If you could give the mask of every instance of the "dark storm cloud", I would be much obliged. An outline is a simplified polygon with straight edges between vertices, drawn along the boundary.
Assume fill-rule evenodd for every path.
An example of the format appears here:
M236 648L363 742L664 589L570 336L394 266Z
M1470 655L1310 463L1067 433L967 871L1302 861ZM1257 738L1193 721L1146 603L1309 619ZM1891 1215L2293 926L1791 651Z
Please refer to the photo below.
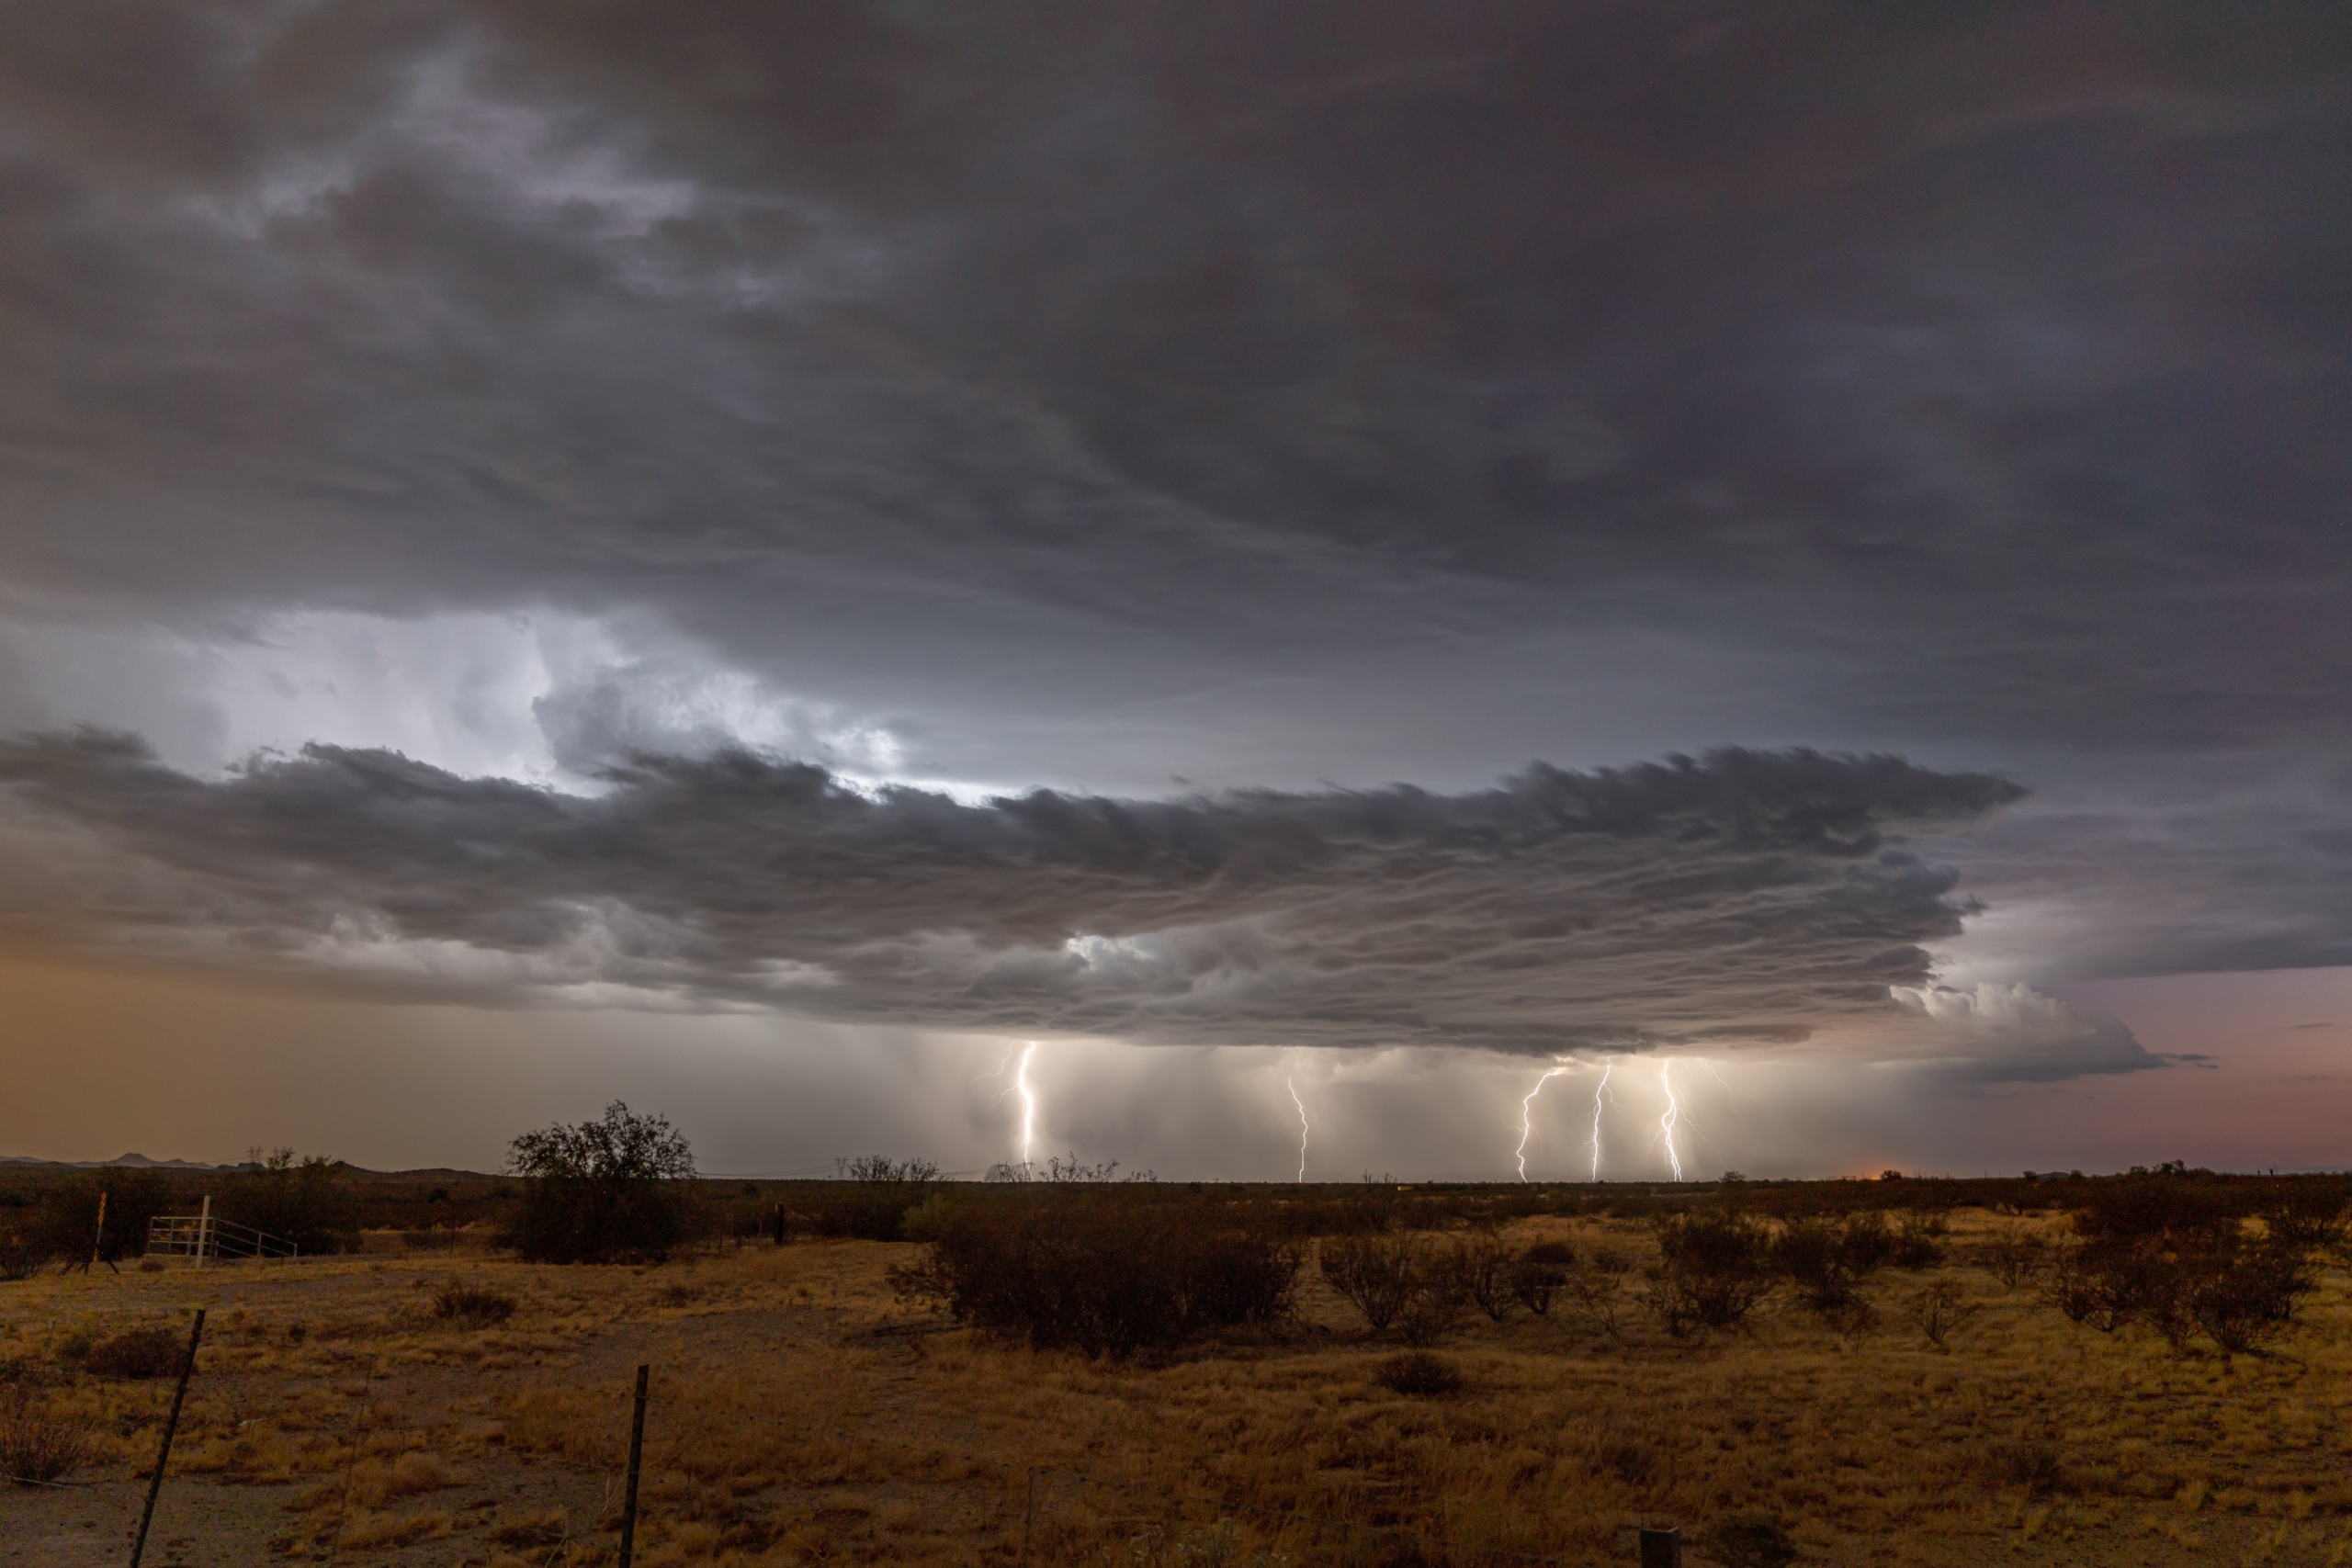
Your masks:
M1838 732L2202 746L2311 731L2344 718L2352 653L2332 614L2352 588L2346 334L2352 321L2352 24L2340 7L2260 4L2221 11L1573 5L860 6L481 4L17 9L0 125L0 436L7 460L0 550L19 586L171 606L288 598L404 609L537 597L650 605L758 666L931 716L944 750L987 753L984 721L1041 693L1093 710L1266 668L1396 667L1513 633L1638 626L1742 656L1771 648L1783 690Z
M1928 979L1927 942L1958 931L1952 875L1897 848L1903 835L1979 818L2023 793L1994 776L1929 773L1894 758L1736 751L1587 774L1537 767L1484 793L1447 796L1410 789L1129 801L1038 793L973 807L912 789L860 796L815 768L733 754L699 761L643 759L594 800L448 774L391 755L319 749L209 784L163 769L132 739L84 735L13 743L0 756L17 808L93 835L116 863L41 913L101 950L175 951L191 931L237 961L383 978L395 953L427 987L518 997L564 985L627 985L702 1004L745 1004L839 1018L1004 1031L1068 1031L1195 1043L1467 1045L1525 1053L1685 1043L1786 1043L1826 1022L1901 1024L1888 990Z
M2021 963L2060 975L2343 959L2341 790L2279 804L2281 784L2340 756L2351 691L2352 11L2293 4L2181 8L1665 6L548 4L71 5L0 17L0 614L209 629L281 606L422 613L545 604L675 626L720 662L907 740L910 773L1149 793L1164 780L1479 779L1530 753L1590 760L1741 739L1890 748L1961 768L2048 761L2043 804L1933 858L1986 866L1988 897L2073 909ZM1951 934L1943 874L1896 861L1610 829L1487 860L1448 839L1366 845L1334 823L1380 793L1120 810L1235 833L1265 856L1294 829L1328 859L1132 885L1092 863L1023 860L1063 840L1009 805L974 813L913 795L865 805L766 764L647 762L589 805L336 751L207 786L110 752L20 750L82 781L35 860L69 888L86 862L128 913L72 916L288 964L435 942L529 962L440 976L453 987L596 979L955 1024L1499 1043L1805 1030L1927 975L1919 945ZM797 789L808 854L909 856L960 899L943 912L888 877L793 916L739 865L748 822L714 801ZM559 759L582 767L650 732L605 677L544 701ZM1552 873L1607 919L1551 933Z

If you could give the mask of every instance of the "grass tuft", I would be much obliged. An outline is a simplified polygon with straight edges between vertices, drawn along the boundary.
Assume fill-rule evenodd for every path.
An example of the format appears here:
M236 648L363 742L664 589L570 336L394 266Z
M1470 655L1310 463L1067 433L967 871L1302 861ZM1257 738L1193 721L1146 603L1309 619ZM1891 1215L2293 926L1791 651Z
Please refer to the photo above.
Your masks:
M467 1329L484 1329L502 1325L514 1316L519 1304L514 1297L489 1288L449 1284L434 1297L432 1313L436 1321Z
M1384 1359L1374 1371L1374 1381L1395 1393L1410 1397L1438 1397L1459 1392L1465 1382L1463 1374L1451 1361L1425 1350L1409 1350Z

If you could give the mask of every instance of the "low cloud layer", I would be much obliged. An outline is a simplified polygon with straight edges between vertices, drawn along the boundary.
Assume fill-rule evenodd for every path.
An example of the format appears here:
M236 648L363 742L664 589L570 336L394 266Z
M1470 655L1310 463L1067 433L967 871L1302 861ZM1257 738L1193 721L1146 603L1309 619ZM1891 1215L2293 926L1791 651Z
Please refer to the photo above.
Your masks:
M1804 1039L1822 1024L1898 1019L1888 988L1928 982L1928 944L1960 931L1953 875L1903 851L1905 836L1980 818L2024 792L1996 776L1929 772L1895 758L1739 751L1583 774L1538 766L1487 792L1243 793L1154 803L1036 793L974 807L911 788L857 794L820 768L732 753L698 761L641 757L594 798L449 773L385 753L316 748L209 783L164 768L135 740L84 733L0 748L0 771L17 811L66 826L107 871L47 879L72 906L17 910L107 948L193 954L506 998L620 995L959 1029L1095 1033L1165 1043L1475 1046L1516 1053ZM19 844L68 841L29 830Z

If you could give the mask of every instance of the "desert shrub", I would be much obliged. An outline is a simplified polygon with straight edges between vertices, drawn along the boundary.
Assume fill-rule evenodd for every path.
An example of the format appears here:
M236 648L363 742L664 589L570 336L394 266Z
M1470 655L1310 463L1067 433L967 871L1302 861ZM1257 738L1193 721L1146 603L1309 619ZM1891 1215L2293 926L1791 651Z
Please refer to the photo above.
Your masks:
M1588 1463L1593 1474L1611 1477L1628 1486L1644 1486L1655 1480L1662 1467L1660 1460L1668 1445L1661 1440L1661 1434L1651 1424L1621 1419L1607 1419L1591 1428Z
M1459 1327L1470 1308L1470 1300L1450 1256L1428 1257L1416 1257L1412 1287L1393 1325L1399 1337L1411 1346L1427 1348Z
M2317 1288L2318 1280L2309 1247L2300 1237L2275 1228L2250 1239L2238 1228L2217 1233L2201 1247L2189 1251L2181 1304L2189 1319L2221 1348L2231 1352L2250 1351L2279 1332L2290 1322L2301 1298Z
M1174 1343L1220 1326L1276 1322L1291 1313L1299 1257L1296 1247L1251 1213L1197 1207L1178 1209L1125 1201L1122 1194L1046 1188L930 1202L908 1217L908 1237L930 1245L922 1262L892 1269L890 1278L902 1299L929 1301L981 1330L1025 1338L1033 1347L1117 1355Z
M598 1121L557 1125L514 1139L507 1167L512 1173L528 1179L521 1199L505 1218L502 1237L526 1259L560 1263L662 1259L693 1235L695 1214L689 1192L695 1167L688 1142L662 1116L636 1114L616 1100Z
M1516 1299L1512 1285L1517 1255L1493 1235L1478 1235L1455 1243L1447 1265L1453 1283L1467 1301L1497 1324L1505 1321Z
M440 1290L433 1299L432 1316L444 1323L468 1329L480 1329L499 1326L513 1317L519 1304L514 1297L490 1288L452 1284Z
M2250 1233L2237 1203L2207 1183L2161 1174L2138 1177L2091 1192L2070 1222L2075 1239L2052 1258L2043 1295L2072 1319L2110 1333L2137 1323L2182 1348L2199 1330L2228 1352L2253 1350L2290 1325L2301 1300L2318 1287L2315 1254L2342 1234L2342 1193L2316 1188L2290 1191Z
M1633 1266L1633 1259L1622 1249L1606 1247L1595 1248L1570 1276L1566 1289L1590 1323L1613 1337L1618 1334L1618 1314L1625 1299L1624 1281Z
M54 1258L47 1239L31 1216L20 1213L0 1216L0 1281L23 1280L34 1274Z
M1899 1247L1898 1235L1887 1225L1883 1215L1874 1209L1848 1213L1837 1233L1838 1254L1847 1269L1858 1277L1865 1277L1895 1261Z
M1795 1218L1783 1225L1772 1243L1775 1268L1794 1285L1805 1304L1825 1315L1843 1320L1855 1318L1861 1305L1859 1280L1904 1255L1903 1233L1889 1229L1878 1212L1867 1211L1848 1215L1842 1223L1817 1216Z
M1826 1220L1807 1217L1784 1225L1773 1245L1774 1262L1781 1272L1792 1281L1806 1304L1822 1313L1850 1305L1856 1298L1856 1275L1844 1250L1839 1228Z
M217 1208L227 1218L293 1243L300 1254L310 1256L346 1251L359 1228L356 1202L345 1165L325 1156L297 1157L291 1149L280 1148L255 1161L257 1167L234 1176Z
M1464 1383L1464 1377L1454 1364L1424 1349L1413 1349L1385 1359L1374 1369L1374 1381L1390 1391L1409 1397L1436 1397L1458 1392Z
M905 1240L905 1216L927 1199L939 1172L930 1161L874 1156L850 1161L846 1181L816 1184L798 1201L801 1226L813 1235L892 1242Z
M39 1385L27 1379L0 1385L0 1477L20 1483L43 1483L56 1481L87 1461L93 1450L90 1433L84 1426L48 1404Z
M2049 1242L2041 1233L2022 1226L2011 1226L1998 1233L1980 1248L1977 1260L2004 1285L2013 1289L2038 1280L2049 1264Z
M1939 1282L1918 1291L1909 1299L1908 1307L1912 1321L1935 1348L1943 1348L1949 1334L1977 1314L1978 1305L1962 1295L1956 1286Z
M2055 1446L2043 1440L1989 1443L1980 1453L1977 1463L1984 1475L1997 1485L2024 1487L2032 1495L2045 1495L2064 1489L2065 1481L2061 1457Z
M1713 1524L1705 1534L1713 1555L1729 1568L1785 1568L1798 1561L1798 1552L1787 1529L1777 1517L1758 1509L1736 1514Z
M1555 1295L1566 1285L1578 1262L1574 1247L1563 1242L1536 1243L1522 1250L1511 1262L1507 1283L1511 1298L1538 1316L1547 1315Z
M1736 1324L1774 1289L1777 1274L1771 1233L1762 1221L1747 1213L1721 1210L1701 1210L1668 1217L1657 1224L1661 1260L1648 1304L1671 1331L1680 1336L1695 1326L1724 1327Z
M99 1261L114 1262L143 1253L151 1218L170 1209L173 1196L169 1181L159 1171L109 1168L57 1181L42 1193L35 1224L40 1248L51 1257L71 1263L89 1261L95 1249ZM105 1201L104 1229L100 1233L98 1215L101 1195Z
M2328 1252L2344 1257L2352 1190L2342 1183L2292 1185L2278 1195L2264 1214L2265 1233L2285 1246L2302 1248L2307 1252Z
M1411 1239L1400 1234L1374 1234L1326 1238L1318 1248L1319 1266L1326 1280L1362 1313L1374 1332L1385 1332L1411 1301L1419 1282L1419 1269Z
M61 1348L61 1359L92 1375L111 1379L138 1380L176 1375L187 1353L184 1337L168 1327L152 1326L125 1331L99 1340L68 1339Z
M1886 1264L1898 1269L1916 1271L1936 1267L1943 1260L1948 1226L1940 1216L1922 1216L1906 1213L1891 1231Z

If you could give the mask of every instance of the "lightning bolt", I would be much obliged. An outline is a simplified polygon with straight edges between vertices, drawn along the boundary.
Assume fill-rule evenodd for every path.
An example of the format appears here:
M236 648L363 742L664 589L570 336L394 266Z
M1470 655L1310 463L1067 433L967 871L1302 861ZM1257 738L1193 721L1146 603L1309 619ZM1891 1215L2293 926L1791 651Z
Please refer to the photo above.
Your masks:
M1671 1061L1661 1061L1661 1087L1666 1098L1666 1109L1660 1119L1660 1126L1666 1150L1677 1182L1683 1180L1683 1168L1674 1140L1674 1135L1679 1118L1679 1107L1671 1084L1670 1074Z
M1304 1183L1309 1131L1308 1121L1301 1100L1291 1078L1286 1076L1285 1083L1298 1112L1301 1127L1301 1140L1299 1147L1298 1183Z
M1597 1183L1601 1154L1601 1121L1603 1101L1613 1068L1613 1063L1605 1063L1603 1076L1596 1087L1593 1103L1593 1112L1589 1145L1591 1151L1591 1179Z
M1025 1167L1031 1162L1036 1100L1026 1076L1030 1063L1038 1045L1033 1041L1027 1043L1021 1055L1013 1087L1023 1101L1021 1148L1022 1164Z
M1541 1076L1522 1101L1522 1134L1515 1153L1519 1179L1522 1183L1527 1180L1524 1158L1525 1146L1532 1135L1532 1104L1544 1083L1568 1070L1566 1066L1557 1066Z

